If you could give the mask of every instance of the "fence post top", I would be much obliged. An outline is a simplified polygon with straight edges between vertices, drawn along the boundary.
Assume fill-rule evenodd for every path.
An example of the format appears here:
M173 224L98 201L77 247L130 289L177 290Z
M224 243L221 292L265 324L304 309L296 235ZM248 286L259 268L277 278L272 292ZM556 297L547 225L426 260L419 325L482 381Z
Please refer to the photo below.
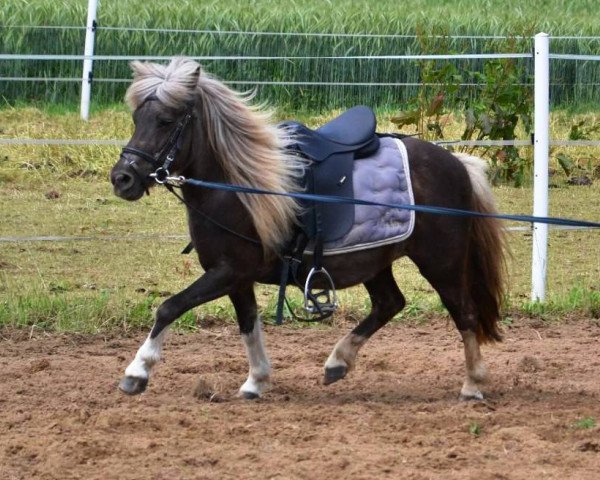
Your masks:
M539 33L534 36L537 37L548 37L549 35L549 34L542 32Z

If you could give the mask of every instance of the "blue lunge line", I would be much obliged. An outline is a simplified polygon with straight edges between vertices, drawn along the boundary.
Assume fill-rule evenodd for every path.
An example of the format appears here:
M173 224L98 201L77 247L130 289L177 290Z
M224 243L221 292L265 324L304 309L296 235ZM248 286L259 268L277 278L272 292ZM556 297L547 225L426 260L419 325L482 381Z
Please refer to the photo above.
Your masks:
M600 223L594 222L551 217L541 217L525 215L519 215L484 213L452 208L420 205L409 205L381 203L347 197L331 196L303 193L276 192L249 187L178 177L173 178L178 184L187 184L212 189L251 194L285 196L298 199L327 203L337 203L385 207L399 209L412 210L418 212L463 217L467 216L493 218L523 222L580 227L600 228Z

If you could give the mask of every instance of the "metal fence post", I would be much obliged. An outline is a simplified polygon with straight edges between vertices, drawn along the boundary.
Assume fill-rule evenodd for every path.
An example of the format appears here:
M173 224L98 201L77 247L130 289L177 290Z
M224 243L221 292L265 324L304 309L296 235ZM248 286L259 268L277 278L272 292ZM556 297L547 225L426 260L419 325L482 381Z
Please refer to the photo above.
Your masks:
M534 45L534 180L533 216L548 216L548 175L549 153L549 36L545 33L540 33L535 36ZM547 260L548 224L533 223L532 248L532 301L544 301L545 295Z
M93 77L93 62L92 58L94 53L95 37L97 24L96 20L97 6L98 0L88 0L88 10L84 54L85 58L83 64L83 69L81 95L81 118L88 121L89 115L92 81Z

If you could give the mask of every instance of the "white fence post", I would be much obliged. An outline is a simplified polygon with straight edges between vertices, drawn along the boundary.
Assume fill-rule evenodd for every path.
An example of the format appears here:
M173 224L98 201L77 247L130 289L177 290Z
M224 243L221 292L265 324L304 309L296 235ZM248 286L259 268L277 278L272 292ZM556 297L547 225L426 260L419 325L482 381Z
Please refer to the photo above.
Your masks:
M548 175L549 153L549 36L545 33L540 33L535 36L534 47L534 182L533 216L548 216ZM548 224L533 223L532 248L532 301L544 301L545 295L547 259L548 229Z
M83 69L81 95L81 106L80 110L82 119L88 120L89 116L90 102L93 71L93 62L92 57L94 53L95 37L96 28L97 24L96 20L97 6L98 0L88 0L88 10L84 54L85 58L83 64Z

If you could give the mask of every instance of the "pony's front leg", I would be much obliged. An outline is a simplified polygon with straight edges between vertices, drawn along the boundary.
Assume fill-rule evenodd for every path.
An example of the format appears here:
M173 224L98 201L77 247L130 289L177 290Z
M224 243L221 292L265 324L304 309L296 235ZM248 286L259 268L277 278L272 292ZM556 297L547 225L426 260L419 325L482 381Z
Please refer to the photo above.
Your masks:
M166 300L157 310L154 325L147 339L137 352L134 359L125 370L125 375L119 384L120 391L132 395L142 393L146 388L152 367L160 360L162 345L169 325L187 311L201 304L228 294L233 283L233 270L227 265L223 265L207 271L204 275L182 291Z
M235 308L241 335L247 354L249 365L249 372L247 380L241 387L239 392L240 396L246 399L255 399L260 397L265 390L269 388L270 384L271 365L264 344L262 328L262 323L258 317L256 301L253 289L254 288L250 287L242 291L229 295Z
M125 371L125 375L119 384L119 389L125 393L132 395L140 393L144 391L147 385L151 368L160 360L164 338L166 337L167 329L165 328L154 338L150 334L135 355L134 359L128 366Z

